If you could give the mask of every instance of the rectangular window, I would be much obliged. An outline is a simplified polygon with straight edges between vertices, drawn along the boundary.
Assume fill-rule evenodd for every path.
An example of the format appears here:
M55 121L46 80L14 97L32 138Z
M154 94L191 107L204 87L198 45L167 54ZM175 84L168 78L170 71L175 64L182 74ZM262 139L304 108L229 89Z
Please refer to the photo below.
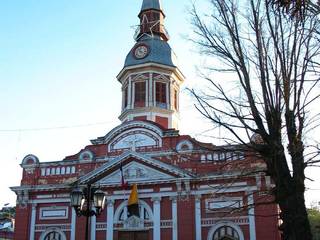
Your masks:
M135 107L145 107L146 93L146 83L144 82L136 82L135 85Z
M177 111L178 109L178 91L176 90L174 90L174 107Z
M128 104L128 87L125 87L124 94L124 108L127 108Z
M167 93L166 88L166 83L158 82L156 82L156 102L158 107L161 107L166 108L167 96L166 91Z

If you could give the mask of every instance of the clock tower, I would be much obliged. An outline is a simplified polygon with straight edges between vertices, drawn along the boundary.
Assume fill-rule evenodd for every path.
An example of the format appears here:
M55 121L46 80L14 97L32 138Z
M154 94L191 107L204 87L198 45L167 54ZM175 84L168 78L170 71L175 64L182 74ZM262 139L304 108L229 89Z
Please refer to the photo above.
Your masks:
M178 129L179 117L179 100L180 86L184 81L184 77L177 65L177 61L176 56L168 43L169 35L164 26L164 21L165 17L160 0L143 0L141 10L138 16L140 20L139 25L134 36L136 43L127 55L124 66L117 78L122 85L122 111L119 119L123 122L135 120L149 120L157 123L166 129Z

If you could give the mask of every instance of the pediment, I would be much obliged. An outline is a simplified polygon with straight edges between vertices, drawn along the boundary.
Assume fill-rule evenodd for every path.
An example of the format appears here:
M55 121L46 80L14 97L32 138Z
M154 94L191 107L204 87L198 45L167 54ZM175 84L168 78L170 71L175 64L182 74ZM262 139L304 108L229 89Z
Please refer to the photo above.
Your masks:
M135 162L137 161L133 161L129 163L122 167L123 176L125 181L130 183L131 182L149 182L165 180L175 179L175 177L171 175L155 169L151 167L145 165L141 163ZM97 182L98 184L103 185L109 185L120 184L121 182L121 173L120 169L119 169Z
M180 178L186 179L190 179L195 176L191 173L175 166L165 163L146 155L131 151L128 151L111 161L106 163L100 167L85 175L78 179L79 180L74 183L79 184L92 184L111 185L116 185L120 184L120 167L122 164L122 169L125 179L130 182L143 182L168 181L174 180Z

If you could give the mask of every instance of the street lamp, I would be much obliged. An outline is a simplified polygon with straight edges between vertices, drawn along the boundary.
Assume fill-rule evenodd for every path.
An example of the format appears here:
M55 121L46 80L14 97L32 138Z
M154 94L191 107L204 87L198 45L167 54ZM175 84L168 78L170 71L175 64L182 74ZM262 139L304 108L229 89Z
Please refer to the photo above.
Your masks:
M77 188L72 191L70 195L71 201L71 205L75 210L78 216L85 216L86 218L86 238L84 239L88 240L89 238L89 220L91 216L96 216L100 215L104 208L105 204L105 196L104 192L96 188L92 188L90 184L89 183L86 187L81 190L80 188ZM95 210L92 209L92 203L94 204Z

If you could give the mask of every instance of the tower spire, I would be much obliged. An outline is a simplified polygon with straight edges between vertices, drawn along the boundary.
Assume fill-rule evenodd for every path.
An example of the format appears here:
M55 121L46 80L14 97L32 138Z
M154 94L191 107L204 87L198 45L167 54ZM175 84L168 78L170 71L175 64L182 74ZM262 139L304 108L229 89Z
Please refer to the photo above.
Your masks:
M161 0L143 0L142 6L141 8L141 12L143 12L143 11L151 9L156 10L162 11L162 5Z
M162 40L167 41L169 40L169 36L164 26L164 21L165 15L162 8L161 0L143 0L141 10L138 16L140 19L140 28L137 36L136 38L137 42L141 37L142 36L146 34L153 37L160 37L161 39Z
M117 78L122 85L122 111L119 119L123 122L135 120L144 121L152 121L166 129L174 128L178 130L179 116L179 100L180 86L184 81L184 77L177 65L176 55L171 48L168 42L169 38L164 26L164 20L165 16L162 7L161 0L143 0L141 10L138 16L140 19L139 27L135 34L136 43L127 55L125 62L124 67L118 75Z

